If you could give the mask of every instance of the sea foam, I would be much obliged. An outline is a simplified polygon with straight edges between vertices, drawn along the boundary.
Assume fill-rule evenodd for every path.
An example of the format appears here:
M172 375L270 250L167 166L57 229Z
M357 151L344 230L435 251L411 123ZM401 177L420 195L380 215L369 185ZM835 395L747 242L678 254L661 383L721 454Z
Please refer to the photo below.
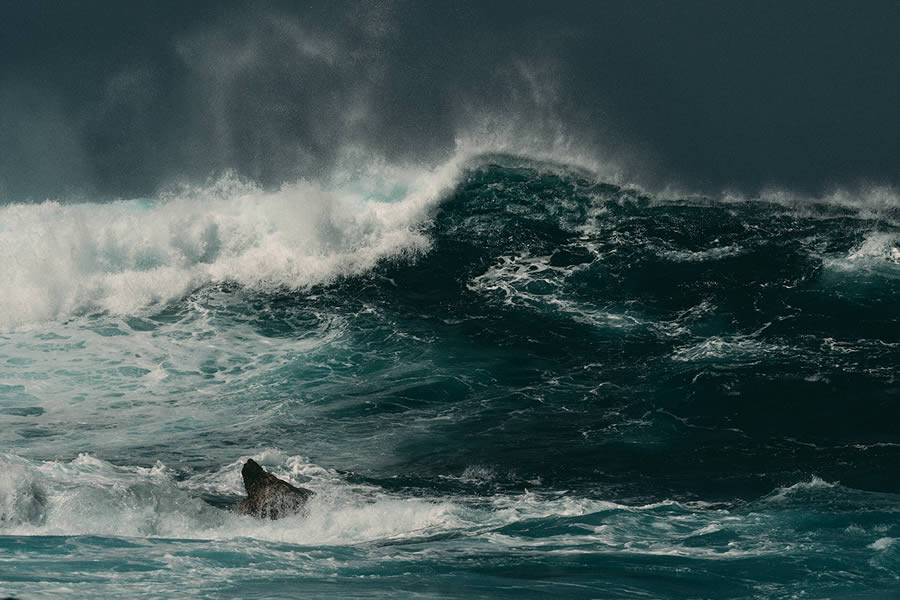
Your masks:
M415 255L429 249L429 240L420 227L433 203L455 176L455 162L437 169L417 172L386 169L371 181L337 186L302 180L268 192L228 174L208 187L185 189L153 199L122 200L104 204L90 203L71 204L49 201L39 204L14 204L0 207L0 254L5 258L0 270L0 329L32 322L61 319L92 312L130 315L147 307L175 300L205 284L230 282L258 289L302 289L369 270L381 260Z

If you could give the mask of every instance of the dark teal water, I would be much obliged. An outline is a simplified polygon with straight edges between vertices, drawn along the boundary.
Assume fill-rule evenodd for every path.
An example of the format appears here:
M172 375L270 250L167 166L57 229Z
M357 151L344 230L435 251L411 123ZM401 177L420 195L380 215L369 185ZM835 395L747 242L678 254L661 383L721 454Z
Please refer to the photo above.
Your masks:
M378 181L349 200L303 184L274 194L227 185L195 196L99 205L3 206L0 246L11 259L0 271L6 317L0 339L0 592L21 597L238 597L900 598L900 203L887 193L805 200L783 195L753 200L655 197L602 182L577 170L496 157L467 164L436 192L420 193L422 178L397 187ZM227 511L240 497L239 465L250 455L279 475L319 492L308 515L265 524Z

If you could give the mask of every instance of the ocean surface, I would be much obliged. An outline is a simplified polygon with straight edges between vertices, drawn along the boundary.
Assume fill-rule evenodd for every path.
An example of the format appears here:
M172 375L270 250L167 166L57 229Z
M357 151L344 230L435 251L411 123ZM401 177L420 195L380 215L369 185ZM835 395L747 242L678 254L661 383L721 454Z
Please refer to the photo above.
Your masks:
M900 599L900 200L886 188L807 199L783 190L752 198L651 194L576 165L479 153L430 169L373 168L340 180L302 181L267 191L229 174L205 187L183 187L158 197L106 202L51 202L0 205L0 594L23 598L762 598ZM268 523L229 512L243 495L239 468L249 456L280 477L318 492L307 514Z

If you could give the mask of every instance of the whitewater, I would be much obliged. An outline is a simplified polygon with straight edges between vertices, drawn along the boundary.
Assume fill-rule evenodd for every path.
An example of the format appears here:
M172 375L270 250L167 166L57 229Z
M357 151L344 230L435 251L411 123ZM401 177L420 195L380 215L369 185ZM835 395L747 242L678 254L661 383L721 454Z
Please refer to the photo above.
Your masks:
M98 597L270 598L274 597L891 598L900 590L900 384L900 198L892 188L841 190L817 199L778 189L752 198L652 192L622 182L579 159L468 150L433 168L378 164L325 180L300 180L269 190L228 172L204 186L180 186L153 197L101 202L65 200L0 205L0 593L21 598ZM248 457L295 484L317 490L307 515L264 523L229 511L243 494L239 468Z

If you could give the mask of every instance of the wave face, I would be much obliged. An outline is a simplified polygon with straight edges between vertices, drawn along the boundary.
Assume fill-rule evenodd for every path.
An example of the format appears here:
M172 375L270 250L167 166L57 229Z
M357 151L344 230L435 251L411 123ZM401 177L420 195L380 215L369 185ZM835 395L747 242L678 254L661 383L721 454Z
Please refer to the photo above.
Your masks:
M781 192L755 200L660 197L603 182L577 168L499 155L455 161L435 171L384 171L345 186L301 182L271 193L228 177L213 186L150 199L104 203L0 206L0 448L0 596L271 597L290 593L340 596L692 598L892 597L900 578L900 385L900 201L888 190L808 201ZM318 491L307 516L262 523L226 510L241 498L240 465L250 456L281 477Z

